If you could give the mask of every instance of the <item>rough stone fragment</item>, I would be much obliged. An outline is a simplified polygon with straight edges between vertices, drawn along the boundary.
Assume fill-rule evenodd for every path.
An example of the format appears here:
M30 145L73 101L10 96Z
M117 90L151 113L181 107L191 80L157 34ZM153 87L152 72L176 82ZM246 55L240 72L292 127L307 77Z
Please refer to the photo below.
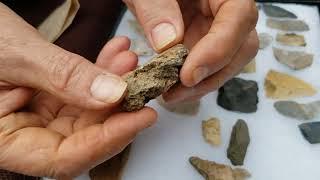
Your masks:
M288 99L293 98L310 96L315 95L317 91L309 84L302 80L284 73L277 72L273 70L270 70L267 75L265 79L264 88L265 86L266 97L274 99Z
M275 109L282 115L297 119L305 120L309 120L315 118L320 112L320 101L315 101L310 103L304 104L298 103L294 101L277 101L279 102L275 102L274 105Z
M309 143L314 144L320 143L320 122L312 122L308 123L304 123L300 125L299 124L299 128L304 137Z
M270 45L273 40L273 38L270 34L266 33L260 33L258 34L259 42L259 49L264 49Z
M227 150L227 157L232 161L230 162L234 165L243 165L243 164L247 150L247 148L250 142L250 139L248 127L245 121L240 119L236 123L233 127L231 136L229 146Z
M220 124L220 120L216 118L211 118L205 121L202 121L202 131L204 139L210 144L215 146L219 146L221 143L221 135Z
M306 42L304 37L303 35L299 35L294 33L278 33L276 37L276 41L277 41L282 44L284 45L293 46L306 46Z
M312 65L313 61L313 54L311 54L301 51L290 51L282 49L277 48L273 48L273 53L277 61L285 65L294 70L299 70L303 69Z
M256 61L254 58L253 61L252 59L250 63L249 63L242 69L242 73L255 73L256 71Z
M199 158L200 157L191 157L190 156L189 161L194 168L207 180L245 180L251 176L251 174L246 170L241 168L237 168L233 169L229 166L221 164L219 164L213 161L204 160Z
M133 39L132 41L131 39L131 45L130 49L139 56L152 56L154 53L153 49L151 48L150 47L146 41L144 40L137 39Z
M125 166L129 157L130 150L130 146L129 145L126 149L119 154L101 164L90 170L89 175L91 179L92 180L121 180L122 173L123 169Z
M258 86L256 82L251 80L246 80L239 78L233 78L222 86L219 90L219 92L217 100L218 105L219 105L224 108L231 111L237 111L247 113L256 112L257 108L258 98L257 91L258 93Z
M143 66L138 68L131 72L126 75L125 80L127 82L128 88L127 86L128 91L124 99L122 106L124 111L135 111L141 109L146 103L162 94L179 81L179 71L183 64L188 54L188 50L181 43L156 56L149 62Z
M269 4L264 4L263 6L263 10L267 16L271 17L280 18L291 18L296 19L297 17L296 15L289 11L278 6L276 6Z
M200 104L201 104L200 100L198 100L190 102L182 102L170 104L166 103L161 96L157 98L157 100L158 104L165 108L167 110L171 112L179 114L190 115L190 116L195 115L199 112Z
M285 31L309 31L309 27L304 21L300 20L282 20L270 19L271 18L267 19L267 26L271 28L280 30Z

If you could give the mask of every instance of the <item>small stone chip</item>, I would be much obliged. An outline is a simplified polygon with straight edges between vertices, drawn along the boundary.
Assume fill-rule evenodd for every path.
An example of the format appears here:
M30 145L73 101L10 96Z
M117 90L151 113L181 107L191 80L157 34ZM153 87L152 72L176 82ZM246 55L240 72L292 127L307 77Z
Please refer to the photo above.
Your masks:
M148 45L147 41L139 39L135 39L131 40L131 43L130 50L137 54L139 56L152 56L154 53L153 49Z
M296 19L297 17L296 15L289 11L278 6L276 6L269 4L263 4L263 9L266 15L270 17L281 18L291 18Z
M166 103L163 99L162 96L159 96L157 99L158 104L160 105L167 110L174 113L186 115L191 115L189 116L196 115L199 111L199 109L201 104L200 100L193 101L189 102L182 102L170 104Z
M149 62L143 66L129 73L125 76L125 80L127 84L128 91L126 95L122 104L123 110L128 111L134 111L142 109L146 103L160 95L165 92L179 81L179 71L183 64L188 54L188 50L181 43L156 56Z
M221 143L221 135L220 124L220 120L216 118L211 118L205 121L202 121L202 131L204 139L210 144L214 146L219 146Z
M304 21L300 20L282 20L270 19L271 18L267 19L267 26L271 28L280 30L285 31L308 31L310 30L309 27Z
M311 54L301 51L290 51L277 48L273 48L273 53L277 61L285 65L294 70L299 70L303 69L312 65L313 61L313 54Z
M247 125L245 121L240 119L236 123L233 127L231 136L229 146L227 150L227 157L232 161L230 162L234 165L243 165L244 160L246 155L248 144L249 146L250 141L249 130Z
M304 123L300 125L299 124L299 128L301 132L304 137L309 143L314 144L320 143L320 122L311 122L309 123Z
M320 101L315 101L310 103L304 104L298 103L294 101L277 101L279 102L275 102L274 105L275 109L281 114L285 116L297 119L304 120L309 120L315 118L319 113L320 115Z
M254 59L252 60L251 61L251 62L246 65L242 70L241 73L255 73L256 71L256 60Z
M277 41L282 44L284 45L293 46L306 46L306 42L304 37L303 35L299 35L294 33L278 33L276 37L276 41Z
M270 45L273 40L273 38L270 34L266 33L260 33L258 34L259 42L259 49L264 49Z
M251 177L251 174L245 169L239 168L235 168L233 169L229 166L221 164L219 164L213 161L204 160L199 158L200 157L191 157L190 156L189 161L194 168L207 180L245 180L250 177Z
M217 100L218 105L224 108L225 109L232 111L237 111L245 113L257 112L258 97L257 93L258 91L258 86L256 82L251 80L246 80L239 78L234 78L225 83L219 90L219 92Z
M317 92L311 85L302 80L284 73L282 73L272 70L270 70L267 75L265 79L264 88L265 86L266 97L274 99L285 99L301 97L311 96L316 94Z

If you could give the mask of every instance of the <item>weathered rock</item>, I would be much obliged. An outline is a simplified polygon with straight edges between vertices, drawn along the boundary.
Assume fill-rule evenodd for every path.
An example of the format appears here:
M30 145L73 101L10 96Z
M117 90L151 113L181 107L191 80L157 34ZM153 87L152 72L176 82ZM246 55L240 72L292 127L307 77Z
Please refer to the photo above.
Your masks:
M149 62L143 66L138 68L131 72L126 75L125 80L128 86L127 88L128 90L127 94L124 98L122 106L124 111L133 111L141 109L146 103L162 94L179 81L179 71L183 64L188 54L188 50L181 44L179 44L156 56Z
M314 144L320 143L320 122L311 122L309 123L304 123L300 125L299 124L299 128L301 132L305 138L309 143Z
M255 73L256 71L256 60L254 59L252 60L251 61L251 62L246 65L242 70L241 72L244 73Z
M221 135L220 124L220 120L216 118L211 118L205 121L202 121L202 131L204 139L210 144L214 146L219 146L221 143Z
M277 48L273 48L273 53L277 61L285 65L294 70L299 70L303 69L312 65L313 61L313 54L311 54L301 51L290 51L282 49Z
M294 33L278 33L276 37L276 41L277 41L282 44L284 45L293 46L306 46L306 42L304 37L303 35L299 35Z
M229 146L227 150L227 156L231 161L233 165L243 165L244 160L246 155L248 144L249 146L250 141L249 130L247 125L245 121L240 119L236 123L233 127L231 136Z
M241 168L237 168L233 169L229 166L221 164L219 164L213 161L204 160L197 157L191 157L190 156L189 161L194 168L207 180L244 180L250 177L252 175L246 170Z
M266 33L260 33L258 34L259 42L259 49L264 49L270 45L273 40L273 38L270 34Z
M148 45L147 41L139 39L135 39L131 40L131 43L130 50L137 54L139 56L152 56L154 53L153 49Z
M309 27L304 21L300 20L282 20L270 19L271 18L267 19L267 26L271 28L280 30L285 31L309 31Z
M119 154L101 164L90 170L89 175L91 179L92 180L121 180L122 173L123 169L125 166L129 157L130 149L130 144L126 149Z
M256 112L257 108L258 98L257 91L258 93L258 86L256 82L251 80L246 80L239 78L234 78L224 84L219 90L219 92L217 100L218 105L219 105L224 108L231 111L237 111L247 113Z
M274 99L287 99L301 97L310 96L315 95L317 91L309 84L302 80L284 73L277 72L273 70L270 70L267 75L265 79L264 88L265 86L266 97Z
M166 103L163 99L162 96L159 96L157 99L158 104L165 108L167 110L171 112L179 114L190 115L190 116L195 115L199 112L200 104L201 104L200 100L198 100L190 102L182 102L170 104Z
M263 9L266 15L270 17L281 18L291 18L296 19L297 17L296 15L289 11L278 6L276 6L269 4L263 4Z
M279 102L275 102L274 105L275 109L282 115L297 119L305 120L309 120L315 118L320 112L320 101L315 101L310 103L304 104L298 103L294 101L277 101Z

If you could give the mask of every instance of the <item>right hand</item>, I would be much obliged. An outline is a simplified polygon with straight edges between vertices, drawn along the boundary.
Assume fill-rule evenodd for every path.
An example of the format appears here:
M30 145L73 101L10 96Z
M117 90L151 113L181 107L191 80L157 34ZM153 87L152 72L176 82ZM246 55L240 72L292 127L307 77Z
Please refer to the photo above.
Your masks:
M0 147L0 169L2 169L34 176L47 176L57 178L72 178L119 153L123 148L131 142L137 133L153 124L156 119L156 112L150 108L145 108L139 111L130 113L118 113L117 104L122 100L127 86L120 76L136 67L137 57L128 50L130 43L128 39L122 37L113 39L103 48L95 65L78 55L66 51L50 43L46 42L36 30L25 22L0 2Z

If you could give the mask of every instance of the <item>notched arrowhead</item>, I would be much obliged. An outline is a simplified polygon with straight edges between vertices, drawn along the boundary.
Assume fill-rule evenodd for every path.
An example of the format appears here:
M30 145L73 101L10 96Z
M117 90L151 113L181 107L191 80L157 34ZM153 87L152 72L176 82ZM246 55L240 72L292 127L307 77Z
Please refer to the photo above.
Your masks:
M185 46L181 44L175 46L160 54L155 57L149 62L143 66L131 72L125 77L128 87L128 92L124 99L122 104L123 110L131 112L142 109L144 105L153 99L165 92L171 87L179 81L179 72L189 52Z

